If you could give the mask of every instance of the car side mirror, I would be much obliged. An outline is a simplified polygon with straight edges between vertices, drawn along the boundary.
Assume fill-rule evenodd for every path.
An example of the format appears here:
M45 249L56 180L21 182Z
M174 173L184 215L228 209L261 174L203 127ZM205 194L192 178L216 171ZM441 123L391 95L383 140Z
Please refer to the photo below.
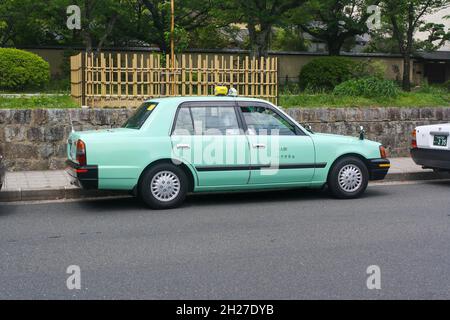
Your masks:
M308 132L313 133L314 133L312 129L312 126L308 124L304 124L303 126Z
M363 126L360 126L359 138L360 140L364 140L365 138L365 133L366 133Z

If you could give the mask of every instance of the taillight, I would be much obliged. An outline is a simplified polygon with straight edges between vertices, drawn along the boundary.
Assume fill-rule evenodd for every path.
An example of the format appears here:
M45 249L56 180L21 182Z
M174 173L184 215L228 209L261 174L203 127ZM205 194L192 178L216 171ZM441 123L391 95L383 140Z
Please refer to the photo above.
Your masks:
M79 165L81 166L85 166L87 165L86 152L86 148L85 144L82 140L78 140L76 146L76 159Z
M387 151L385 147L384 146L380 146L379 148L380 150L380 154L382 159L386 159L388 155L387 156Z
M416 148L417 148L417 140L416 135L416 131L415 129L412 133L412 137L411 146L413 149Z

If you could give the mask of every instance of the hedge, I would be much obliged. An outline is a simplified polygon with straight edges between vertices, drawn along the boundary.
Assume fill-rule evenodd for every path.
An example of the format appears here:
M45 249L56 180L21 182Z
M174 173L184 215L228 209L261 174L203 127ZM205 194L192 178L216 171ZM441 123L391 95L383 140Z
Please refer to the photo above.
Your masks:
M21 50L9 48L0 48L0 90L22 91L28 89L41 88L49 82L50 78L50 68L48 63L36 54Z
M302 90L309 89L315 91L319 91L323 90L330 91L334 89L339 84L352 78L353 78L353 71L355 70L356 64L352 59L344 57L322 57L315 59L302 68L299 78L299 85Z

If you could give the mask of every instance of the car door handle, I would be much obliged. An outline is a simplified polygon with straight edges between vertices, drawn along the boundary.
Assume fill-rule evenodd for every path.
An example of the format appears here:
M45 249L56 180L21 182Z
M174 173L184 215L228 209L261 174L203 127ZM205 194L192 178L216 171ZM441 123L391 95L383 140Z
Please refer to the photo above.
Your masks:
M176 147L178 149L190 149L190 145L186 144L177 144Z
M266 145L264 144L255 144L254 143L253 148L258 149L265 149L266 147Z

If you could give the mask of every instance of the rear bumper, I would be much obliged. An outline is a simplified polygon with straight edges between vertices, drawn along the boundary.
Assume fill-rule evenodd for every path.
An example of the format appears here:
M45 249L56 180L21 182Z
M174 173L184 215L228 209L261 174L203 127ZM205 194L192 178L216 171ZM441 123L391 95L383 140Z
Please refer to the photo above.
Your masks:
M373 160L369 160L369 168L370 180L384 180L390 168L390 161L387 159L371 159Z
M98 189L98 166L94 165L85 166L81 166L73 161L67 160L66 163L68 166L66 171L72 178L72 183L81 187L84 189Z
M446 170L450 170L450 150L423 149L419 148L411 149L411 154L412 158L416 164L420 165L425 168L438 169Z

